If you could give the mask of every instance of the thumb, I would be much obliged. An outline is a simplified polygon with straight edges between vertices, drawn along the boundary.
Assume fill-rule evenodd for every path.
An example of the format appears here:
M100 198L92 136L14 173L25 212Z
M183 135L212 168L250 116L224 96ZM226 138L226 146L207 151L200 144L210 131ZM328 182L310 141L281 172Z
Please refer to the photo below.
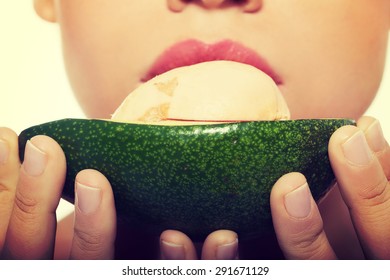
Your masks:
M330 245L323 228L323 223L319 211L311 193L305 177L299 173L290 173L281 177L275 184L272 190L270 199L273 223L279 244L284 254L287 259L335 259L336 255Z
M390 169L390 149L388 144L384 139L378 122L372 119L365 118L358 122L358 127L348 126L343 127L337 130L332 136L329 143L329 154L332 166L336 176L342 196L349 209L352 220L359 239L367 258L373 258L388 259L390 255L390 239L389 235L390 225L390 220L388 219L390 212L390 185L387 177Z
M114 256L114 246L116 234L116 214L113 194L110 183L102 174L94 170L83 170L77 175L76 180L75 219L74 234L70 257L73 259L112 259Z

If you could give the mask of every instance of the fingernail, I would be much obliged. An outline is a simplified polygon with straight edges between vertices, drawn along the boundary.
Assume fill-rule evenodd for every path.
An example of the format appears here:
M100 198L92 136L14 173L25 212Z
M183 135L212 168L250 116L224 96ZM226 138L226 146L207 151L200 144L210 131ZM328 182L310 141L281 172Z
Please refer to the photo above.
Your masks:
M101 191L98 187L87 186L78 182L76 182L76 204L80 211L85 214L89 214L94 212L97 211L101 201Z
M311 202L310 191L307 183L306 183L296 189L285 195L284 200L284 202L286 210L290 216L297 218L303 218L307 217L310 213L311 209Z
M366 132L367 141L369 145L374 152L378 152L383 150L386 146L386 141L380 124L378 120L375 120L369 127Z
M161 247L162 258L166 260L181 260L185 259L185 253L184 246L182 245L169 242L162 240L161 243L160 247Z
M342 148L344 155L349 162L355 165L363 166L368 164L371 160L372 158L372 154L370 149L368 145L363 132L362 131L358 131L353 135L344 143L342 144Z
M24 169L28 175L36 177L36 176L40 176L44 171L46 167L47 162L47 158L46 153L41 150L38 148L29 140L26 144L24 161L23 164Z
M5 164L7 162L9 155L9 147L6 141L0 139L0 164Z
M221 260L233 260L237 259L238 253L238 239L236 239L236 240L230 243L218 246L217 248L216 255L216 259Z

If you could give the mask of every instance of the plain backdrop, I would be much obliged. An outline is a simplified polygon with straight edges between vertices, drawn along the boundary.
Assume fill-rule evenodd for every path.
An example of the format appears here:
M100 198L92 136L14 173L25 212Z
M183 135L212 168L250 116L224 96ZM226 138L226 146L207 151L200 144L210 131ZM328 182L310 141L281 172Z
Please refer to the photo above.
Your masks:
M32 0L15 0L9 1L1 0L0 5L0 126L7 126L18 132L27 127L52 120L64 118L84 118L83 114L73 95L67 80L62 59L60 38L58 26L41 20L35 13L33 9ZM383 82L376 99L366 114L380 119L386 137L390 140L390 72L388 69L384 75ZM387 63L390 69L390 58Z

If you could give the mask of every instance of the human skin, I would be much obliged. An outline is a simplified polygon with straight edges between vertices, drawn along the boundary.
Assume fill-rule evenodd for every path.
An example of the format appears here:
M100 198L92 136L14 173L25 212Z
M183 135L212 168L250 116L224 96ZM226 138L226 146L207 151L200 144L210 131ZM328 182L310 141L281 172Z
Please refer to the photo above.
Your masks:
M281 90L288 103L293 118L342 117L358 118L364 113L375 95L382 77L389 25L390 5L386 0L369 0L317 1L303 0L298 2L281 0L264 1L260 9L252 12L243 12L241 5L230 1L221 1L220 6L209 8L201 1L191 1L178 12L173 12L168 1L163 0L127 1L122 0L72 1L52 1L54 6L49 19L58 22L61 31L65 63L71 84L80 103L88 117L108 118L126 96L138 85L150 66L163 51L175 43L187 39L196 39L208 43L229 39L244 44L262 55L282 79Z
M63 46L64 61L72 88L87 117L100 118L109 118L128 93L141 83L148 70L161 53L175 43L188 39L194 39L210 44L227 39L238 42L254 50L264 58L280 78L279 88L287 102L293 118L323 118L338 117L359 119L372 102L382 78L390 21L390 2L386 0L313 0L290 1L283 0L261 1L234 1L212 0L207 1L153 0L134 1L114 0L35 0L34 4L39 15L46 20L57 23L60 29ZM284 205L286 192L281 191L280 185L290 185L293 190L304 184L304 179L297 174L289 174L275 186L271 198L275 226L279 242L286 257L297 258L334 258L335 254L328 243L317 208L312 205L310 214L305 219L318 226L319 241L322 254L310 254L312 247L307 245L307 252L298 251L300 238L293 244L284 241L290 232L279 230L278 220L295 225L295 229L303 227L297 225L300 220L293 219L274 205ZM356 181L340 186L342 194L350 193L346 190L359 181L356 166L344 167L343 151L336 148L363 131L370 146L375 159L380 161L384 178L388 177L390 167L386 140L380 142L368 141L372 135L380 135L377 122L371 119L364 119L356 129L347 128L336 132L330 146L335 152L330 151L332 164L339 181L345 182L347 175ZM184 234L173 231L162 233L162 252L167 251L166 257L196 258L195 248ZM213 233L206 241L201 255L205 258L215 258L214 248L220 245L230 244L233 250L225 250L225 255L234 252L237 236L231 232ZM355 216L354 221L359 225L357 232L364 245L366 239L373 239L356 220L362 220ZM362 204L359 200L350 201L344 194L343 199L350 209L360 209ZM369 241L364 250L374 252L368 257L377 257ZM354 148L361 151L365 146L356 144ZM383 195L381 204L386 205L387 195ZM49 148L56 143L45 142Z

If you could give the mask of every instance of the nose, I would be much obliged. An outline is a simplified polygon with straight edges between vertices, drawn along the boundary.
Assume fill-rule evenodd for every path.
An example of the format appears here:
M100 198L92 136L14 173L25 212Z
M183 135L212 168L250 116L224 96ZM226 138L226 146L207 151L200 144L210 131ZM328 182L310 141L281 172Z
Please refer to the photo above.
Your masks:
M227 1L223 0L201 0L201 1L206 8L216 8L220 6L225 2Z
M202 6L207 9L214 9L231 6L238 6L245 12L253 13L259 11L262 6L263 0L167 0L168 8L175 12L179 12L183 11L186 6L192 4L197 4Z

